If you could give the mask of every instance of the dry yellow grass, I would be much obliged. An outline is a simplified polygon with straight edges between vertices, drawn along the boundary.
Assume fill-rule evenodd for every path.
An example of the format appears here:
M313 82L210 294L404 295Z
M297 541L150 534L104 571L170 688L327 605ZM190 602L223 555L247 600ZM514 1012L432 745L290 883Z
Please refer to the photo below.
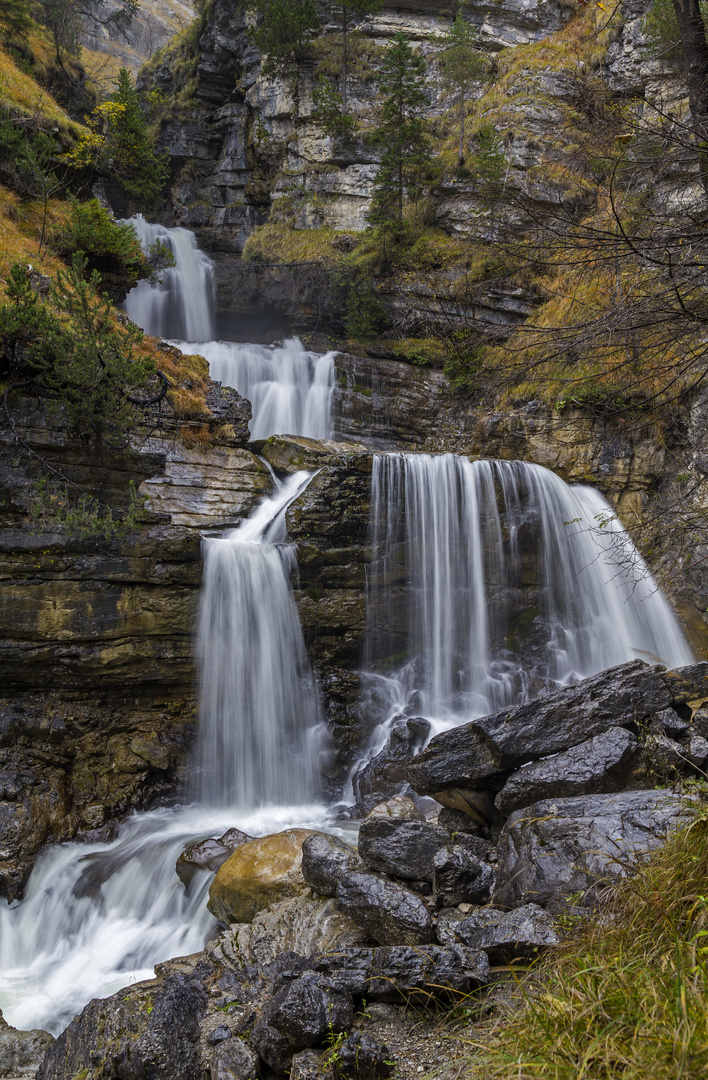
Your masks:
M58 129L59 135L67 136L71 139L78 137L83 130L82 126L71 119L66 112L54 99L32 76L21 70L6 50L0 47L0 105L14 115L37 119L37 121L49 122ZM40 63L45 55L48 47L39 34L31 34L29 45Z
M65 264L45 246L39 253L39 239L41 234L44 209L40 202L22 200L14 193L0 185L0 295L4 297L4 283L11 265L16 262L30 263L43 273L52 275ZM46 232L62 221L66 214L66 204L59 200L52 200L48 207Z

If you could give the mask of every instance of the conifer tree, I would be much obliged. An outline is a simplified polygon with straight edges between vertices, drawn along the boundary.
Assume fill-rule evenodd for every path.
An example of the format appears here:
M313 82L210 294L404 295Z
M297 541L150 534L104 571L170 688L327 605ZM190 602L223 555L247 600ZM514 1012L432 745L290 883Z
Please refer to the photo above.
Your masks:
M383 4L383 0L343 0L338 6L340 13L342 32L342 76L341 83L342 109L345 114L347 113L347 87L348 65L348 47L347 38L349 25L355 17L374 13L380 10Z
M435 39L441 47L440 57L444 83L448 89L454 92L457 98L459 111L459 142L458 155L460 165L464 164L465 104L471 85L482 77L485 67L485 61L479 49L475 28L466 21L459 10L455 19L447 34Z
M320 22L315 0L255 0L251 8L258 17L258 22L250 31L251 40L264 55L263 72L267 75L286 75L297 71L304 58L306 44L309 34L319 28Z
M379 122L374 134L374 140L382 148L381 163L376 179L369 220L375 226L389 225L397 220L400 226L403 220L404 195L416 195L423 169L430 159L429 146L423 111L428 102L425 86L426 65L423 57L415 53L403 33L399 31L394 37L384 57L379 75L379 90L384 97Z

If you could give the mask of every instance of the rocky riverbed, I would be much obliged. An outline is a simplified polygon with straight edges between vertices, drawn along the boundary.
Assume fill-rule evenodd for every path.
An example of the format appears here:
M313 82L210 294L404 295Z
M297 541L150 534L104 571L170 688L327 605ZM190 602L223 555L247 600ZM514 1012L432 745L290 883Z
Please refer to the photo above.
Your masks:
M155 979L123 989L110 998L91 1002L39 1059L49 1036L3 1029L0 1044L15 1047L15 1060L39 1065L38 1080L163 1077L252 1080L259 1075L383 1077L399 1062L398 1076L407 1078L431 1073L447 1052L448 1031L431 1015L421 1027L420 1010L493 996L505 972L559 943L568 916L590 912L601 888L631 871L637 862L695 814L700 804L699 781L708 755L708 663L670 671L634 661L577 684L436 736L408 769L410 792L377 805L361 823L356 848L322 831L295 829L254 839L236 831L186 851L177 868L190 889L193 875L215 872L208 905L223 927L200 953L158 964Z

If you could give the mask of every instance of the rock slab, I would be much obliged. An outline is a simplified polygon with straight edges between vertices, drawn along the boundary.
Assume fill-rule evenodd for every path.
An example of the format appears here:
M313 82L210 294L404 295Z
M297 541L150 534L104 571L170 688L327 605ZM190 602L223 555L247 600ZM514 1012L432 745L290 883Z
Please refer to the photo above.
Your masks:
M512 814L502 832L498 846L497 883L493 898L495 903L513 908L531 902L545 906L560 903L571 893L586 892L591 900L595 888L627 873L634 860L662 845L671 830L687 823L695 809L693 802L664 790L643 790L542 801Z

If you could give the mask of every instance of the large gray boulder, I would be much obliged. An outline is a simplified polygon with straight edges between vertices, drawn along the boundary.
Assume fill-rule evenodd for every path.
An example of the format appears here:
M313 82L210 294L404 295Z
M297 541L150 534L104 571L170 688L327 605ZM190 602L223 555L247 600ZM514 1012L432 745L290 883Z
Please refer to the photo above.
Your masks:
M483 908L465 915L456 909L443 910L438 918L437 937L440 942L450 948L460 943L472 950L483 950L492 961L506 963L513 959L531 957L540 949L556 944L560 941L551 915L536 904L529 904L510 912L506 912L493 908Z
M434 873L434 861L436 853L450 842L450 835L445 829L424 820L400 820L378 817L364 819L359 830L358 850L362 860L371 869L410 880L432 882Z
M408 781L419 794L434 795L450 788L480 788L499 781L507 771L517 768L529 761L556 754L617 726L634 726L647 717L669 706L673 698L668 686L654 670L642 661L635 660L598 674L575 685L551 692L531 703L506 709L437 735L408 768Z
M353 848L335 837L327 834L317 833L308 837L302 844L302 873L306 883L318 893L325 896L334 896L341 877L348 873L364 869L363 863Z
M373 940L383 944L404 944L417 945L429 943L435 940L432 917L426 906L416 894L398 884L386 880L374 874L360 873L351 873L340 880L336 896L341 909L364 929Z
M636 859L663 844L669 832L689 820L695 812L695 802L663 790L646 790L541 801L512 814L502 832L498 846L497 882L493 898L495 903L511 907L533 902L541 905L560 904L570 893L587 892L590 900L597 886L617 878L630 870Z
M495 806L505 815L539 800L554 797L569 797L586 794L619 791L625 786L632 767L640 752L640 746L636 737L624 728L615 726L600 734L550 758L528 764L514 773L496 797Z

